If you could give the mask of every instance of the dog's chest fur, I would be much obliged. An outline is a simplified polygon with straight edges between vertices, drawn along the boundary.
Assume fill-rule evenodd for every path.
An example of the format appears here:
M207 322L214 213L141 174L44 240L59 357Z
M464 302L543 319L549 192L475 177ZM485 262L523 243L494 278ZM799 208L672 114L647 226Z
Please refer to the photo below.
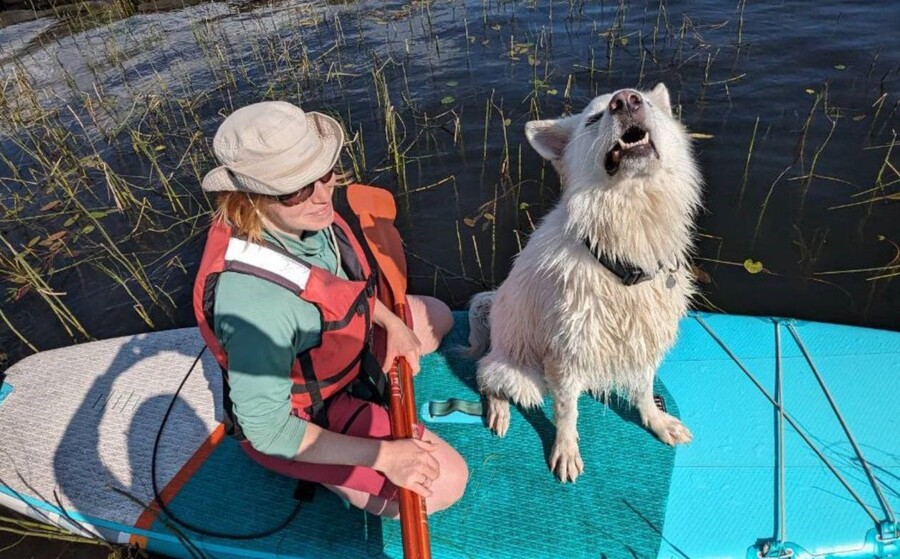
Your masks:
M614 391L628 393L652 375L663 356L675 341L679 320L685 314L693 288L690 274L683 266L670 273L676 284L667 288L668 271L664 271L650 281L633 286L626 286L599 262L585 246L564 233L571 217L564 207L556 207L533 235L516 265L526 276L548 278L553 292L543 306L548 314L544 319L555 333L547 338L547 351L566 364L562 374L578 374L584 390L607 393Z
M666 286L668 273L663 273L648 282L628 287L584 250L575 258L581 263L572 269L560 287L561 293L560 317L567 315L580 318L575 321L562 320L562 324L570 326L568 333L561 338L565 351L580 348L580 356L574 359L584 361L583 365L586 370L602 370L601 377L606 380L621 373L630 376L649 367L655 369L659 361L674 342L679 320L686 311L690 287L688 275L681 269L672 273L675 284L670 288Z

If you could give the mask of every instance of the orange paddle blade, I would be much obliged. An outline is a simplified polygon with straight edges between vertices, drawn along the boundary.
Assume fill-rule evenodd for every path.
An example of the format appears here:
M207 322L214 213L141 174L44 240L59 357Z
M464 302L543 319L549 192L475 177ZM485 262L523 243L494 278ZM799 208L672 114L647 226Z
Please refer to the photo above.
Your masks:
M390 288L394 301L402 301L407 289L406 261L401 238L393 224L396 214L396 207L393 196L389 191L374 187L354 184L347 187L347 198L351 208L359 217L363 233Z

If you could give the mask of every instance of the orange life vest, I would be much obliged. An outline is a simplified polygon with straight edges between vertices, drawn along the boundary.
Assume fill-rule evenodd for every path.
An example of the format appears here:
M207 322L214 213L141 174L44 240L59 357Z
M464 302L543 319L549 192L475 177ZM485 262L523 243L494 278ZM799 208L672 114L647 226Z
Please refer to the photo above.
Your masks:
M213 330L213 314L218 274L227 271L249 274L282 286L318 308L322 318L321 341L318 346L302 352L295 357L290 374L292 382L291 400L293 413L305 419L314 419L323 409L325 400L347 387L360 373L362 362L373 359L368 349L372 341L372 319L378 286L377 275L370 264L362 247L345 221L335 213L333 228L347 279L343 279L323 269L306 263L274 244L259 245L235 237L230 225L218 220L211 226L194 286L193 297L195 315L204 340L222 369L224 377L225 422L230 434L243 439L243 434L231 411L227 376L228 358Z

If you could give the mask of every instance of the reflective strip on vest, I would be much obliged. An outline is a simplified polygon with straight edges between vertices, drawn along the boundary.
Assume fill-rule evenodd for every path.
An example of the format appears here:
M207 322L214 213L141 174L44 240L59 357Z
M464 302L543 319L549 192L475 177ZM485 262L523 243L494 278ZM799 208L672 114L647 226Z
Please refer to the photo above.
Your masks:
M244 264L259 270L264 270L286 280L296 287L295 292L304 290L310 276L310 269L299 262L287 256L269 248L233 237L229 240L224 259L227 262ZM240 268L232 265L231 268Z

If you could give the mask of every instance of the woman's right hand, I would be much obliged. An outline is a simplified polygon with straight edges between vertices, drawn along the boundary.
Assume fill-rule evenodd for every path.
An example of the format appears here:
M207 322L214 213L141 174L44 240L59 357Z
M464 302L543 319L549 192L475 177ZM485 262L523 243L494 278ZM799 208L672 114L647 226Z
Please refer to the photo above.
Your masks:
M427 440L411 439L384 441L380 463L375 464L375 469L382 472L390 481L399 487L408 489L424 497L429 497L433 492L431 486L440 474L439 462L432 454L437 448L436 444Z

